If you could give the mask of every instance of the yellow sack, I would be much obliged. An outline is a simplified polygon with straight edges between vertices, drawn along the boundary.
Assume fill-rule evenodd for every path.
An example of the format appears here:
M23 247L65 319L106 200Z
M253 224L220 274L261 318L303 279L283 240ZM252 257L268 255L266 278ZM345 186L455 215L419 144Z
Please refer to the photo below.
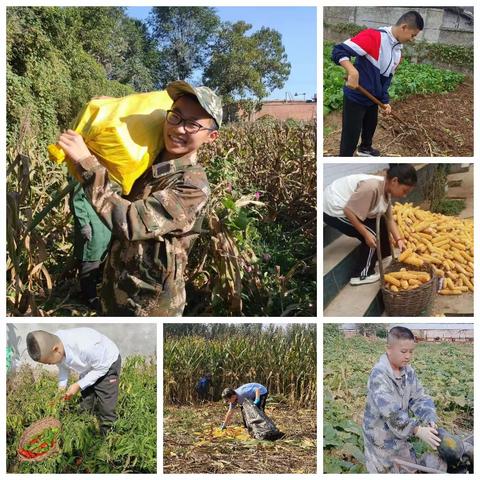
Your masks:
M77 117L73 129L81 135L89 149L107 169L111 177L122 186L124 195L129 193L136 179L140 177L152 164L158 154L164 148L163 135L163 128L165 120L166 112L171 106L173 101L165 90L154 92L134 94L120 98L102 98L90 100ZM49 158L57 163L62 163L66 157L64 151L56 145L48 145ZM74 171L69 164L69 171Z

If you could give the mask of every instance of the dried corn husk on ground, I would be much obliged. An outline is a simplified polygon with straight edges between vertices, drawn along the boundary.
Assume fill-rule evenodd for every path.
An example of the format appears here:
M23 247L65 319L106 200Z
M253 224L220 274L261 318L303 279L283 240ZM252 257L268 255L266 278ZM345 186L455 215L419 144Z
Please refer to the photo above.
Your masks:
M433 266L436 274L442 278L441 288L438 292L443 295L457 295L467 292L473 292L474 262L474 232L473 221L469 219L463 219L430 212L414 206L410 203L401 204L396 203L393 209L394 218L399 228L401 235L406 241L407 250L400 255L399 260L411 265L420 265L425 262Z

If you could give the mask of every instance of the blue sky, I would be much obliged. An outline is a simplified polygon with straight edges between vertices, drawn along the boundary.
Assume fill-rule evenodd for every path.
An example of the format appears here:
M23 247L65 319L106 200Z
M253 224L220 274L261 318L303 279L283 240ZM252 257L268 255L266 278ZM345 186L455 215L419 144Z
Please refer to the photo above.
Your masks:
M242 20L252 25L252 29L247 33L251 34L263 26L275 29L281 33L283 43L288 59L291 64L291 73L283 89L274 91L269 95L268 99L284 99L286 95L306 94L305 99L312 98L316 91L316 9L312 7L214 7L221 20L233 22ZM127 14L135 18L146 20L151 7L127 7ZM301 95L293 98L300 100L305 98Z

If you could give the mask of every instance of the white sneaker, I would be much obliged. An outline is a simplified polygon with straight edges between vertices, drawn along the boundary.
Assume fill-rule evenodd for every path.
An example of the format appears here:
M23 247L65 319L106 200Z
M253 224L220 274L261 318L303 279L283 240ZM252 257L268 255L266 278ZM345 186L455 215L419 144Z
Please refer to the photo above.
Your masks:
M380 273L374 273L362 279L360 278L362 277L352 277L350 280L350 285L356 286L366 284L373 283L379 281L380 277Z

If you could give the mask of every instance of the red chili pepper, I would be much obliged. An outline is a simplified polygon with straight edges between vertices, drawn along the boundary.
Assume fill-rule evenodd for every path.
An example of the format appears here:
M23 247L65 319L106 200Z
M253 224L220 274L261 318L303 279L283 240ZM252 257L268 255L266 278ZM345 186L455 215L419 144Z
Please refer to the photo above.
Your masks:
M48 443L46 442L42 443L39 447L41 449L46 448L44 447L48 447Z
M36 455L29 451L24 449L20 449L19 452L22 455L27 458L34 458Z
M38 437L33 438L31 441L30 439L29 445L32 445L39 442L40 440L40 438Z

